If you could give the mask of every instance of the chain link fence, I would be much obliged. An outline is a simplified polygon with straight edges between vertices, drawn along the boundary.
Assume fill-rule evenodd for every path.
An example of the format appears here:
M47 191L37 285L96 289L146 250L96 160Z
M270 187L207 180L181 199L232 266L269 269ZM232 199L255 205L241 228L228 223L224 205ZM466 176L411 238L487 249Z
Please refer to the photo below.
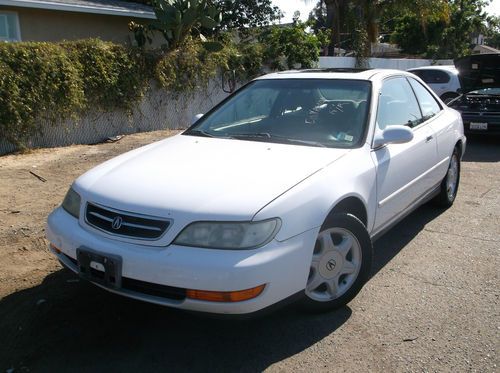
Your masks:
M94 112L90 111L77 120L69 120L59 123L40 123L41 133L32 137L27 144L31 148L46 148L64 146L75 144L91 144L101 142L112 136L166 129L182 129L189 126L193 117L199 113L205 113L228 95L222 89L220 78L215 78L209 82L207 87L191 93L174 93L152 86L145 95L142 101L130 113L123 109L110 112ZM4 139L0 139L0 155L15 151L15 147Z

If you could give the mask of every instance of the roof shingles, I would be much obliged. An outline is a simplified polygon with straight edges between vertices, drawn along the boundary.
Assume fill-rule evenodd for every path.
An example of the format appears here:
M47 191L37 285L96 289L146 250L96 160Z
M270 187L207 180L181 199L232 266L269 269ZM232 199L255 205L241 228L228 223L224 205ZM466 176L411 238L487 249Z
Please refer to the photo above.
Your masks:
M43 9L48 9L66 11L70 11L107 14L129 16L134 16L144 18L155 18L152 7L144 4L130 2L118 0L0 0L0 5L14 6Z

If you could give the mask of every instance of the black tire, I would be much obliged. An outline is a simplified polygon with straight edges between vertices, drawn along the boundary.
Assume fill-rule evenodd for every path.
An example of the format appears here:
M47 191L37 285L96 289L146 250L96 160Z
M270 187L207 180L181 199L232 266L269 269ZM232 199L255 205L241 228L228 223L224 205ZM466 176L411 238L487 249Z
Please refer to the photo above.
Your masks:
M342 213L331 216L322 226L314 249L313 258L310 269L310 273L308 281L301 304L302 308L308 311L317 312L322 312L342 307L352 300L359 292L370 277L372 262L372 243L369 235L364 225L358 218L350 214ZM357 274L352 273L352 279L350 274L340 274L331 279L326 279L321 273L332 274L330 263L332 259L328 260L327 251L317 253L318 245L321 246L320 240L326 236L330 236L333 244L340 248L350 235L352 235L353 245L345 252L348 254L331 254L334 255L344 255L344 257L340 257L342 262L336 272L341 273L346 265L346 263L352 263L356 262ZM333 296L325 289L325 299L319 299L322 294L321 286L328 288L326 282L336 282L338 297ZM313 284L313 275L318 276L326 281L315 289L319 289L319 293L309 287ZM317 265L314 264L315 262L322 263ZM350 247L347 243L344 247ZM319 256L322 260L316 260ZM340 291L342 286L344 287L343 291ZM331 295L331 300L327 296ZM335 272L335 263L333 269ZM345 282L348 277L349 281ZM334 236L338 234L339 237Z
M450 101L459 96L457 93L449 92L444 94L439 98L446 104L448 104Z
M438 195L434 198L433 202L438 206L447 208L452 206L456 197L458 190L460 179L460 151L458 147L455 147L451 157L448 169L446 174L441 183L440 187L440 191ZM453 162L456 162L456 182L452 192L450 193L449 177L452 168Z

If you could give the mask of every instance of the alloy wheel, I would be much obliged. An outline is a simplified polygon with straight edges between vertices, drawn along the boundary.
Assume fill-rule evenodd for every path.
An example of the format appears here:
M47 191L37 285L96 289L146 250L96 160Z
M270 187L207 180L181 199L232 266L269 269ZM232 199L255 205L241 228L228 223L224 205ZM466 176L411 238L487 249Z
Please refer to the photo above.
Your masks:
M316 242L311 264L306 290L306 295L310 298L316 301L325 302L333 300L343 295L354 283L359 273L362 262L362 250L359 242L353 233L346 229L342 228L329 228L319 233Z

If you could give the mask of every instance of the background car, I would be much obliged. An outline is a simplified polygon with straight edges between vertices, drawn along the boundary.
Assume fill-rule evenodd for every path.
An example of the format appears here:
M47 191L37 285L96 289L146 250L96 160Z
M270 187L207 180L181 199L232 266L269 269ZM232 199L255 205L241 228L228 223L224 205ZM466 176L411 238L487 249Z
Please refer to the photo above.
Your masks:
M473 134L500 134L500 54L482 54L480 55L473 55L460 58L454 61L456 66L460 71L459 75L463 89L463 94L448 103L449 106L461 112L463 120L465 132Z
M458 96L461 88L460 81L458 77L458 70L452 65L443 65L441 66L427 66L409 69L407 71L412 73L418 76L440 97L443 102L447 103Z

